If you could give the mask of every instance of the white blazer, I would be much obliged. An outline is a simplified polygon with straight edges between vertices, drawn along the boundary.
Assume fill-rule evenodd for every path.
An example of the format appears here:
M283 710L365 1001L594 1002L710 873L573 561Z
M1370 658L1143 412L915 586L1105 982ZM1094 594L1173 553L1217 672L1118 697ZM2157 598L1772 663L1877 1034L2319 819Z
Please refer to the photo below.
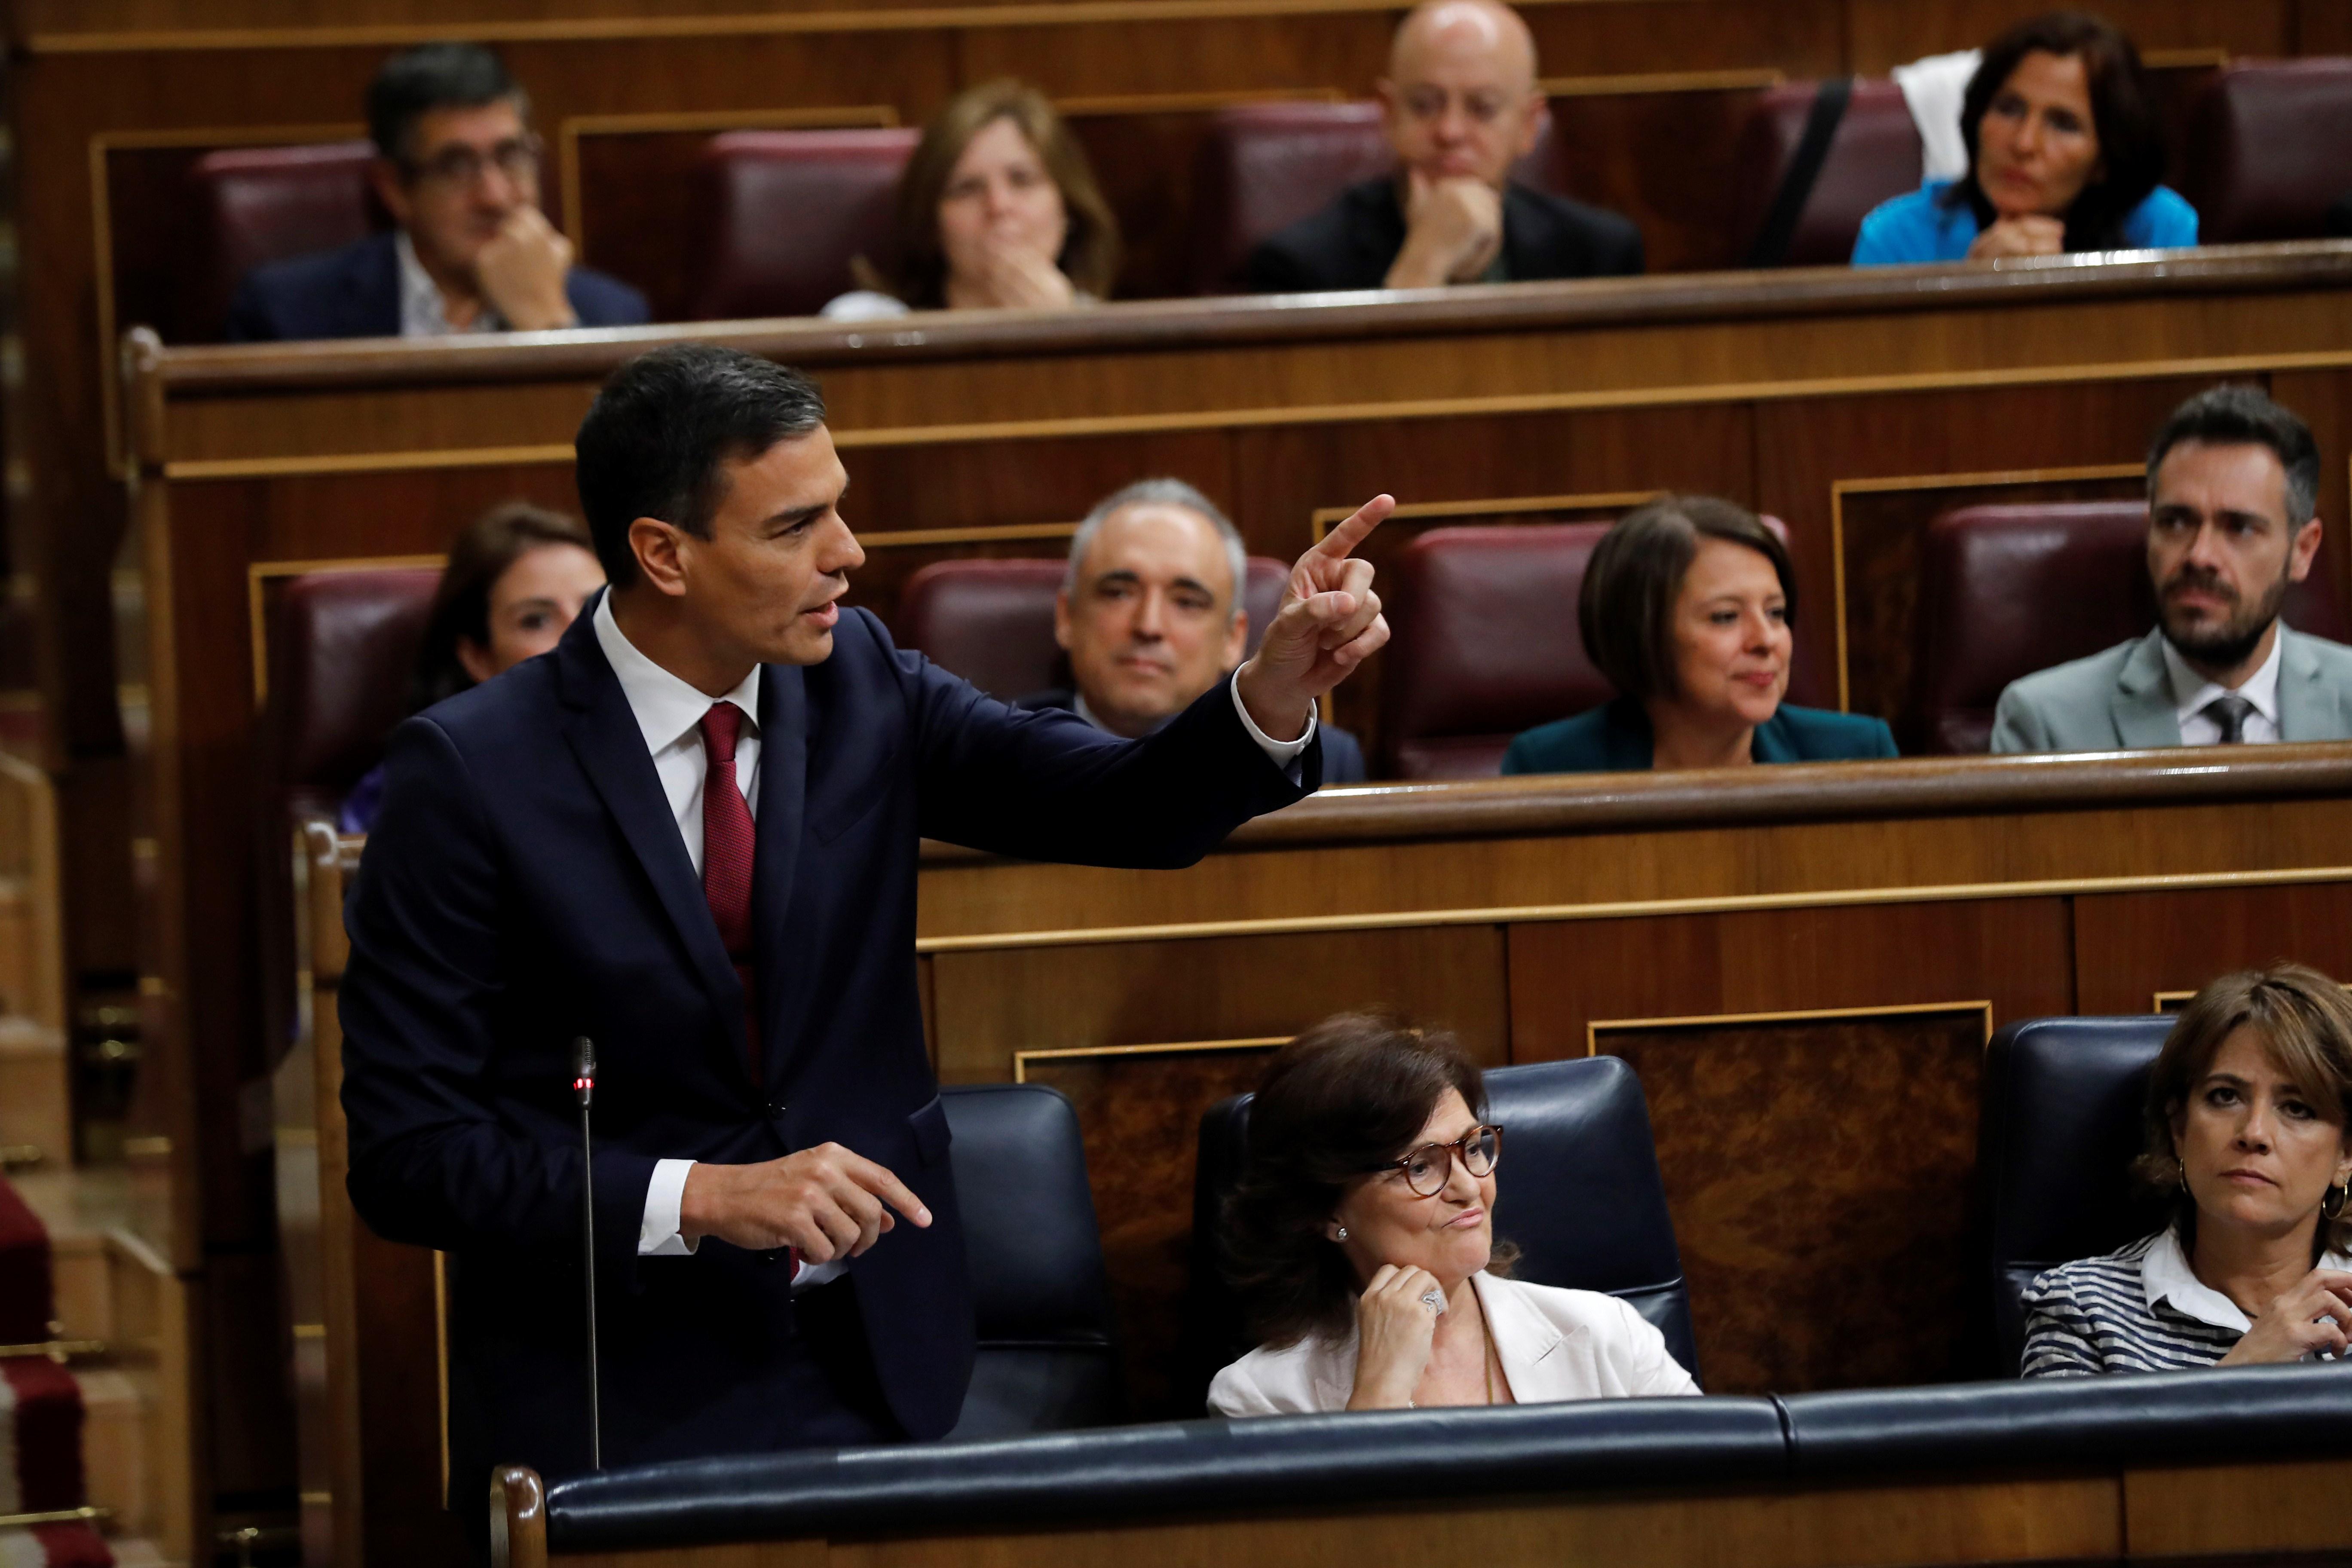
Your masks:
M1527 1284L1479 1272L1472 1280L1490 1328L1506 1382L1517 1404L1618 1397L1698 1394L1699 1389L1667 1348L1662 1334L1629 1305L1607 1294ZM1311 1336L1285 1348L1259 1347L1220 1372L1210 1387L1210 1411L1231 1417L1344 1410L1352 1393L1357 1360L1356 1334L1352 1326L1343 1341Z

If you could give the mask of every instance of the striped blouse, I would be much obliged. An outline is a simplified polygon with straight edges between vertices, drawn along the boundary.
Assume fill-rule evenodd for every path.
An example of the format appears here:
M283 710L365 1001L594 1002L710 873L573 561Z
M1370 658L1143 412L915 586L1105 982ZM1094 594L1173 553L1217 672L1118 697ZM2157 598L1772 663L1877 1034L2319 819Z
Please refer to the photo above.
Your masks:
M2021 1374L2029 1377L2186 1370L2211 1366L2230 1352L2252 1325L2233 1301L2196 1279L2174 1232L2168 1227L2109 1255L2066 1263L2037 1276L2021 1297L2027 1321ZM2352 1268L2352 1259L2330 1254L2326 1267Z

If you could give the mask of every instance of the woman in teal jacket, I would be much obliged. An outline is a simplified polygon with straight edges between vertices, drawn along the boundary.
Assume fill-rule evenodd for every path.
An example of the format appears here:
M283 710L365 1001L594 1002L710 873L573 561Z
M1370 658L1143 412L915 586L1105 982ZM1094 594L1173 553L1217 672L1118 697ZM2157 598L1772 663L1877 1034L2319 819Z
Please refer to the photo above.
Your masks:
M1797 589L1786 547L1756 516L1725 500L1675 496L1644 506L1622 519L1595 547L1580 591L1578 623L1588 658L1622 695L1601 708L1524 732L1513 740L1501 766L1505 774L1733 766L1752 763L1894 757L1897 749L1884 720L1785 706Z

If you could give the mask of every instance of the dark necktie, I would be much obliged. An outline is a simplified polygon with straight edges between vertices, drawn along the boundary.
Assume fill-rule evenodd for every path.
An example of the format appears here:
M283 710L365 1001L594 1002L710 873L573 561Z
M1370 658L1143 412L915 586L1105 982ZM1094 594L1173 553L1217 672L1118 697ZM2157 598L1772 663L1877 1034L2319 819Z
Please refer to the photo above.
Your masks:
M2202 716L2212 719L2220 730L2219 744L2238 744L2244 742L2244 721L2255 711L2254 703L2240 694L2229 693L2215 699L2200 710Z
M751 931L751 905L756 836L753 820L736 775L735 754L744 719L741 710L730 702L714 703L699 722L708 763L703 799L703 883L707 901L721 941L743 986L750 1068L755 1084L762 1083Z

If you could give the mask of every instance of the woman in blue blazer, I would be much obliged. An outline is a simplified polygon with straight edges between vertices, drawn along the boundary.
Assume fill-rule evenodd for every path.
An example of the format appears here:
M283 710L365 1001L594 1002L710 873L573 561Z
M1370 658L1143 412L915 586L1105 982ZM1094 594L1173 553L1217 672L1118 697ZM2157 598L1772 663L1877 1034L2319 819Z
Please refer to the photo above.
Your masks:
M1596 547L1583 579L1577 613L1587 656L1623 695L1601 708L1521 733L1505 753L1503 773L1632 771L1896 756L1892 732L1882 720L1785 706L1797 589L1792 566L1781 540L1754 515L1728 501L1706 497L1670 497L1623 517Z
M1864 220L1852 258L1856 266L1937 262L2106 250L2195 247L2199 216L2183 197L2160 184L2167 154L2148 79L2132 42L2110 24L2081 13L2059 12L2021 22L1987 47L1964 96L1959 127L1970 166L1959 180L1937 181L1878 205Z

